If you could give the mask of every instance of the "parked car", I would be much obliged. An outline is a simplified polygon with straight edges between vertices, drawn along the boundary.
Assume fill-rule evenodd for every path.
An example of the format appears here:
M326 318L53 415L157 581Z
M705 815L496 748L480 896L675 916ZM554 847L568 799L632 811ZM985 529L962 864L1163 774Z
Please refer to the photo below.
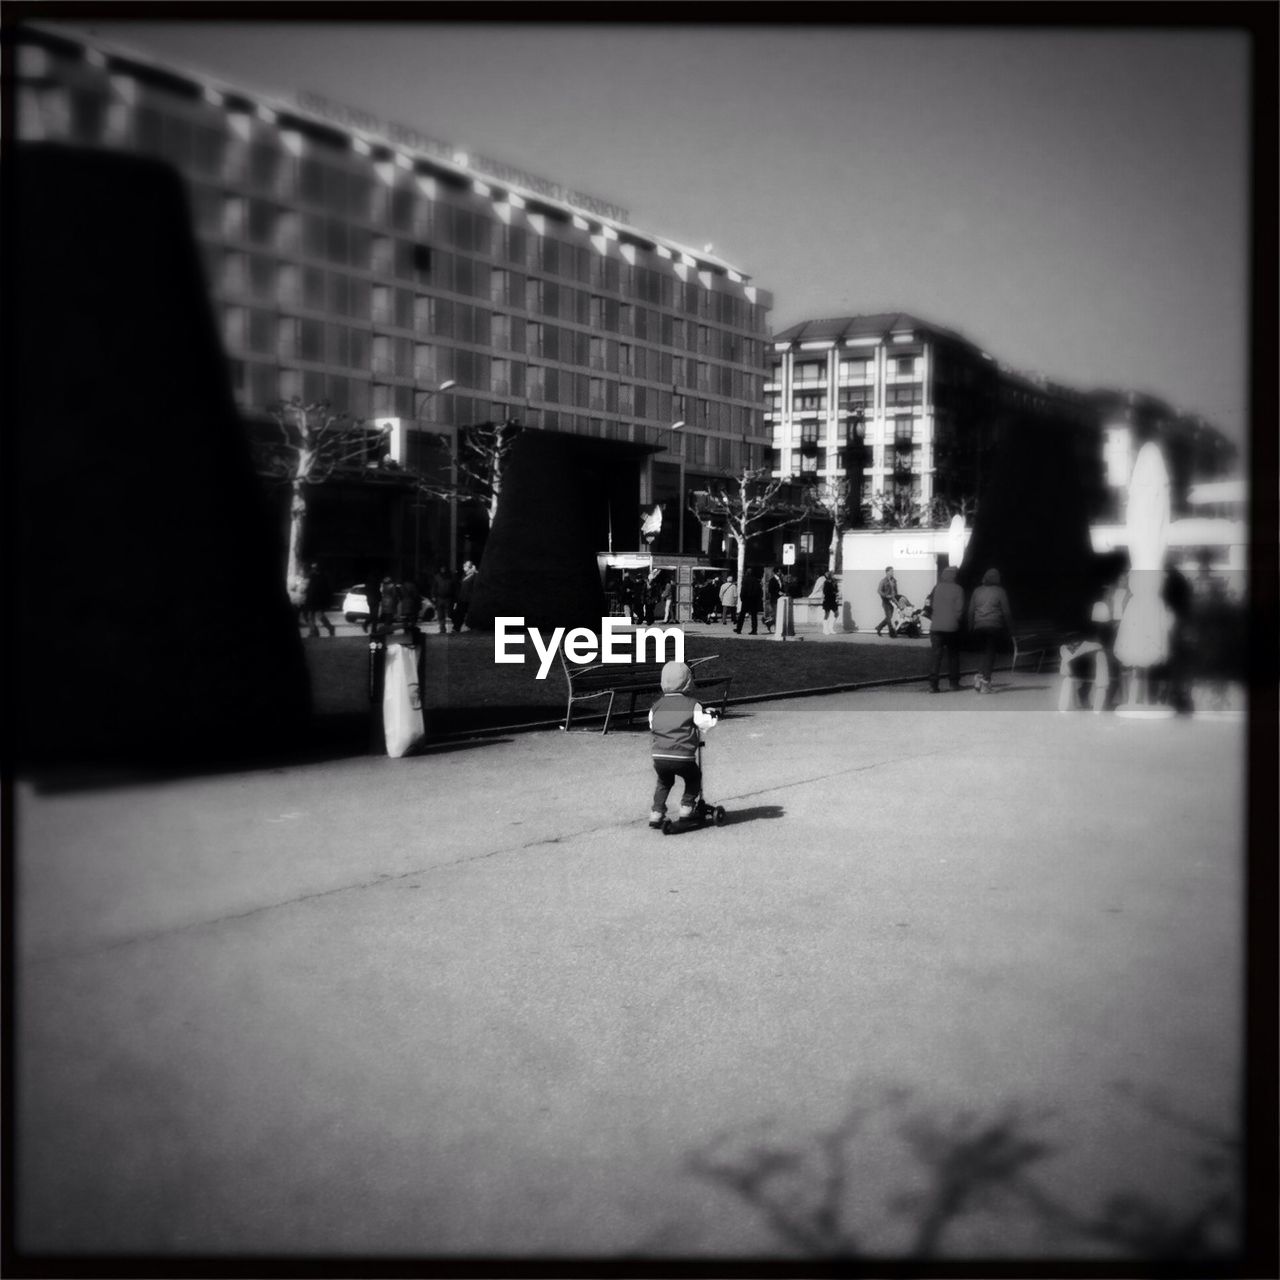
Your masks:
M342 599L341 611L347 622L354 623L365 623L370 615L364 586L354 586L346 591Z
M368 621L369 615L368 603L363 586L356 586L349 589L342 597L341 611L347 622L363 624ZM419 620L427 623L436 619L436 609L432 602L424 600Z

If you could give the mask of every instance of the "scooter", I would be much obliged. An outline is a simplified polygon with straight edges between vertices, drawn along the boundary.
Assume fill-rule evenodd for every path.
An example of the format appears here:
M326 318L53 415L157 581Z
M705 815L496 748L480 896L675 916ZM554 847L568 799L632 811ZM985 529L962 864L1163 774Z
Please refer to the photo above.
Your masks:
M664 819L660 828L663 835L680 834L698 829L710 823L717 826L721 825L725 820L726 812L723 806L712 804L700 795L691 814L673 819L669 818ZM702 746L700 742L697 749L697 760L700 771L702 766Z

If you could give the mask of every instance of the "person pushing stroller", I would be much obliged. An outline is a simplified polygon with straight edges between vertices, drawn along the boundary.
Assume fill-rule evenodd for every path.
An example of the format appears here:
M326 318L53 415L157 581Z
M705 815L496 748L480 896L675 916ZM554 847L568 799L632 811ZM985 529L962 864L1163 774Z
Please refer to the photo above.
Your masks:
M677 777L683 780L684 787L679 814L683 820L694 816L702 799L702 773L698 757L698 749L704 734L716 725L718 717L703 707L692 694L693 675L686 663L672 661L665 664L661 673L662 696L652 707L649 714L652 762L657 778L649 820L650 827L661 828L666 818L667 799Z

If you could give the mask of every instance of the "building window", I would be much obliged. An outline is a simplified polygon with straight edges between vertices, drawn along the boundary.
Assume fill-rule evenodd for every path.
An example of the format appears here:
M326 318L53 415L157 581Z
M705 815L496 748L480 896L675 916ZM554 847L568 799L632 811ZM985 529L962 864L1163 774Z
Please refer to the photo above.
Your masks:
M842 413L863 410L874 402L873 388L869 386L854 386L852 387L841 387L839 391L839 408Z
M854 382L868 380L873 377L871 357L853 357L848 359L842 359L839 364L839 376L841 382L850 381Z
M595 409L601 409L606 408L605 379L591 378L589 386L589 407Z
M224 292L243 293L247 287L248 267L247 256L241 253L229 252L223 255L220 276L220 287Z
M826 361L804 361L795 363L793 367L793 384L798 387L803 386L812 386L826 382Z
M597 370L605 370L605 339L592 336L590 340L589 368Z
M422 383L436 382L438 378L437 367L437 349L429 344L417 344L414 348L413 374L415 381Z
M827 406L827 397L825 393L803 393L797 392L793 397L793 414L815 414L826 411Z

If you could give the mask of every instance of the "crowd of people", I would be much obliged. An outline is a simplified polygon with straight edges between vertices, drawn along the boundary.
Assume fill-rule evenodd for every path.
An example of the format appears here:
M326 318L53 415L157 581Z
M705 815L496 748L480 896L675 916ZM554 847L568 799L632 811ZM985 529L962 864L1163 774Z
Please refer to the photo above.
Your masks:
M468 558L457 576L446 564L440 564L430 580L398 579L388 574L373 573L352 592L362 598L366 609L350 611L359 621L363 632L376 635L399 631L419 631L424 624L437 626L439 634L458 633L465 627L477 573L477 566ZM331 637L337 633L327 614L333 607L333 588L331 578L317 562L311 562L297 586L295 596L300 624L312 638L319 637L323 627Z

